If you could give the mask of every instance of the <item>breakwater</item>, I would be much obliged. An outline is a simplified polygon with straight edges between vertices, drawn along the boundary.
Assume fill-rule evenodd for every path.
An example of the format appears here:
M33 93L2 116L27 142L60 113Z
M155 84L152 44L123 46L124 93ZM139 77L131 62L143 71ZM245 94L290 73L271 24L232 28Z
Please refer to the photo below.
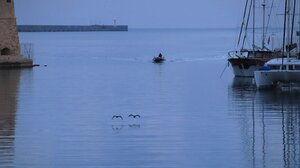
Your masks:
M21 32L80 32L99 31L128 31L128 26L126 25L18 25L18 31Z

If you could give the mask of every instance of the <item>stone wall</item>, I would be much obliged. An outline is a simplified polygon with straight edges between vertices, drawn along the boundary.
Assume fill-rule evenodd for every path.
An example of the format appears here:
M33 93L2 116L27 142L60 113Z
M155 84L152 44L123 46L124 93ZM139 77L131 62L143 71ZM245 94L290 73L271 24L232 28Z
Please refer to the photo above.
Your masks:
M16 19L14 13L14 0L0 0L0 68L32 67L32 63L33 65L32 59L25 58L21 56L20 49L19 38L17 28Z

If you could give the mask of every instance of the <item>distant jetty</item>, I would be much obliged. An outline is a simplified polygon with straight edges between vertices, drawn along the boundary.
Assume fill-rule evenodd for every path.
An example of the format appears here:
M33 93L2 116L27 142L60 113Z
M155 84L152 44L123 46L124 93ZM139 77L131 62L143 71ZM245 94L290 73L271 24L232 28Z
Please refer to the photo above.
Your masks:
M126 25L18 25L17 27L19 32L83 32L102 31L128 31L128 26Z

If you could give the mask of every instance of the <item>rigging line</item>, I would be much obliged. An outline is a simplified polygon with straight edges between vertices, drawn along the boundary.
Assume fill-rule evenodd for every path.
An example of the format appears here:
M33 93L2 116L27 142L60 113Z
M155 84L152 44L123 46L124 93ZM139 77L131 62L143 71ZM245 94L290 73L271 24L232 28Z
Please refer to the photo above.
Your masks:
M221 79L224 73L227 68L228 66L229 68L229 61L228 61L222 72L220 76Z
M243 17L243 20L241 26L238 40L238 44L237 45L239 46L241 39L241 37L245 23L245 19L247 11L249 0L247 0L245 6Z
M244 48L245 40L246 40L248 27L250 18L252 7L252 6L251 4L248 12L248 13L246 25L245 30L245 32L242 45L242 50ZM253 2L253 0L251 0L250 4L254 3Z
M271 3L270 11L268 17L266 29L266 34L268 34L269 26L270 22L270 18L273 10L274 4L274 0L272 0L272 5Z

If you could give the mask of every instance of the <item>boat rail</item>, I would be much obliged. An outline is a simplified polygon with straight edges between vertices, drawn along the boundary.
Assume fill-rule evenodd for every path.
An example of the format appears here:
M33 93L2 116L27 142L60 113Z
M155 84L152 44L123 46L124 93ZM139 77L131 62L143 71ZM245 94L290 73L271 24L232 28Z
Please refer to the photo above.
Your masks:
M242 58L247 56L242 53L246 53L247 52L239 51L229 51L228 54L228 58Z

